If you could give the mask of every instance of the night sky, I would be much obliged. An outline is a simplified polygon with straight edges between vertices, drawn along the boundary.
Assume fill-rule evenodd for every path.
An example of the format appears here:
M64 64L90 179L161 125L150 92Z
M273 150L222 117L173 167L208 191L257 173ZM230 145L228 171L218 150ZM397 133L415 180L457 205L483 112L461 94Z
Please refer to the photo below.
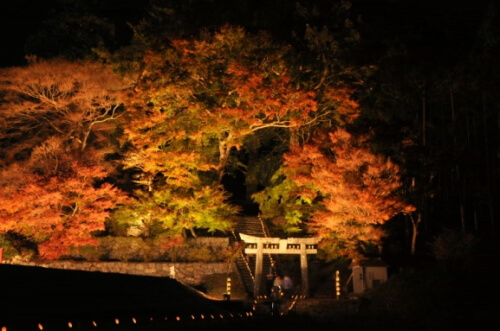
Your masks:
M12 2L0 1L0 35L4 45L0 61L0 66L14 66L24 64L25 48L25 41L39 30L44 21L55 8L59 8L59 3L64 3L64 1L56 0L21 0ZM129 34L127 22L131 22L136 23L142 12L137 4L144 4L148 1L136 0L128 0L124 1L112 0L108 0L109 15L113 17L118 26L117 29L126 30Z
M467 221L467 231L476 230L484 239L478 259L478 276L471 284L480 288L473 293L475 298L491 290L490 285L498 281L500 256L498 252L498 219L499 205L498 188L500 153L499 143L500 121L500 105L496 91L500 88L497 62L500 57L500 25L493 9L500 11L500 0L352 0L351 17L361 16L361 22L354 25L361 35L361 45L356 55L363 64L378 62L388 75L379 77L382 105L374 108L373 113L387 111L380 119L371 113L367 115L366 127L376 127L382 139L404 138L405 131L417 134L422 126L421 111L422 99L421 86L406 83L405 69L420 76L416 78L436 84L426 88L435 94L433 101L430 96L425 101L430 105L426 110L428 143L414 154L437 164L409 163L415 173L437 178L432 185L439 190L423 203L424 218L418 240L423 245L416 250L429 255L428 243L436 232L437 226L445 223L460 226L461 216ZM43 22L61 2L73 3L78 0L0 0L0 37L2 42L0 67L19 66L25 64L25 41L40 30ZM260 0L246 1L248 11L241 10L236 14L230 14L228 8L238 8L237 0L178 0L216 7L215 14L196 13L196 18L188 22L218 26L227 18L229 24L238 25L238 20L253 23L252 18L258 17L277 35L290 36L292 30L279 6L291 7L295 0ZM105 16L116 24L118 38L125 41L131 33L126 23L136 24L143 14L147 0L80 0L90 3L103 3ZM405 265L409 250L402 253L400 248L408 246L399 238L408 238L412 226L406 218L395 226L389 253L393 255L393 264ZM454 96L458 119L451 119L450 93L454 84L458 85ZM388 89L396 95L392 100L390 93L382 94L390 84L404 87ZM242 190L243 178L238 178L234 190ZM392 50L403 53L400 57L389 54ZM459 167L462 175L455 176L453 172ZM464 77L447 77L457 73ZM461 210L464 205L465 216L459 214ZM406 124L408 131L399 130ZM485 177L486 168L492 173ZM244 200L242 194L234 198ZM404 118L404 112L413 118ZM486 302L481 296L477 302ZM469 76L478 81L468 81ZM417 288L413 294L421 294ZM426 216L431 222L425 223ZM262 20L263 13L268 17Z
M0 2L0 11L1 15L0 26L1 39L3 44L1 59L1 65L4 66L18 65L23 63L24 53L24 43L27 38L37 31L42 21L50 7L51 1L38 1L20 0L15 2L5 1Z
M387 38L412 38L412 34L419 33L419 40L414 40L414 51L416 56L428 56L430 52L434 55L444 51L442 55L464 51L467 44L477 35L481 24L488 11L490 0L460 1L441 0L437 1L393 0L353 0L352 12L361 16L364 23L361 32L363 39L371 45L373 51L384 46L380 43ZM3 0L0 4L0 33L3 44L0 66L7 66L23 64L25 52L24 47L25 40L31 35L38 31L43 20L60 1L54 0L41 1L37 0L19 0L12 2ZM135 0L125 1L108 0L109 15L119 21L118 29L128 29L125 22L136 21L143 9L138 7L148 2ZM224 1L206 0L209 5L224 7ZM264 2L253 5L255 10L261 12L265 9Z

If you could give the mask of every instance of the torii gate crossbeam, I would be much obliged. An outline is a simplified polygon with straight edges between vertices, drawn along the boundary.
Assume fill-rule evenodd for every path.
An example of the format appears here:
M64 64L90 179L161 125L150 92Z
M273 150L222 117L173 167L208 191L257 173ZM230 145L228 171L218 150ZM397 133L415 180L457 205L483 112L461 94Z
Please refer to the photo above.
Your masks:
M263 259L263 254L300 254L301 273L302 281L302 290L304 295L309 296L309 290L307 254L317 254L317 243L319 242L319 238L291 238L283 239L279 238L257 237L240 233L240 238L246 243L245 252L247 254L255 254L256 256L255 276L254 289L254 296L257 296L261 294Z

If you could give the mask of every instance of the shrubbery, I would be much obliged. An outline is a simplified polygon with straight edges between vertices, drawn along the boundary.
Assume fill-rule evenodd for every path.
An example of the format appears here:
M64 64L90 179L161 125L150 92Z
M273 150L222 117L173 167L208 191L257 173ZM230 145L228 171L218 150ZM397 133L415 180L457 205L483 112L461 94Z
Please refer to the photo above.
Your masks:
M68 260L93 261L129 261L146 262L150 261L163 262L218 262L231 260L242 248L238 245L234 246L229 244L228 238L191 238L181 242L167 246L161 240L147 239L136 237L121 237L107 236L98 238L99 244L98 246L87 245L72 249L71 254L60 258ZM11 245L7 245L7 247L4 251L4 260L11 260L21 259L26 261L37 259L37 255L34 250L26 251L25 249L21 251L17 250Z
M159 241L134 237L103 237L99 239L100 245L95 247L91 246L85 246L75 250L73 254L68 258L92 261L154 261L177 262L193 262L197 261L210 262L225 261L227 255L226 251L232 250L227 238L219 238L211 240L198 239L189 239L178 245L172 245L166 248Z

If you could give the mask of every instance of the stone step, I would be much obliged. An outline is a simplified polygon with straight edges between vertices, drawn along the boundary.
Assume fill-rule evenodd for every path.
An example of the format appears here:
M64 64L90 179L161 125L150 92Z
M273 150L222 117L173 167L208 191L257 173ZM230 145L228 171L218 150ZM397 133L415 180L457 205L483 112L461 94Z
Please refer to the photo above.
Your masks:
M259 217L240 217L236 219L235 231L234 232L235 236L230 240L232 242L241 240L238 233L243 233L248 235L260 237L265 237L267 231L264 227L266 226L261 221ZM237 259L236 262L237 268L249 294L253 295L254 286L255 260L255 256L248 256L244 255ZM264 256L263 261L263 276L262 282L266 283L266 278L271 266L271 258L268 256Z

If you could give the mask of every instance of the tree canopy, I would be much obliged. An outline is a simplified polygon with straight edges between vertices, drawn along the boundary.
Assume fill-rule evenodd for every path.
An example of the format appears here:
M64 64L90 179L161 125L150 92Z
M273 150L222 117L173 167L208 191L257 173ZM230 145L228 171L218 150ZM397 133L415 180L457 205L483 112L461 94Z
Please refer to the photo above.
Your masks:
M445 51L447 62L422 48L420 38L429 38L429 31L416 29L413 23L393 34L386 33L391 22L367 22L351 12L359 9L365 16L367 5L359 1L302 1L294 2L271 1L264 7L251 0L235 4L212 2L221 14L211 18L205 1L149 1L141 19L130 13L129 31L123 34L125 23L110 13L110 2L87 4L71 0L50 15L42 30L28 41L27 65L2 69L0 75L1 232L19 236L38 245L41 256L55 260L79 245L94 244L96 233L111 233L112 223L124 229L123 233L178 242L179 238L202 233L226 233L233 228L234 216L242 211L229 188L239 176L244 178L246 203L255 203L263 217L286 235L320 235L325 256L358 256L366 245L380 246L385 237L399 232L415 254L422 223L429 231L422 245L447 224L461 229L462 233L494 234L497 172L496 77L495 54L499 53L494 12L464 22L478 29L458 45L469 50L468 54ZM428 18L442 39L450 35L447 21L440 25ZM457 10L446 12L451 23Z

